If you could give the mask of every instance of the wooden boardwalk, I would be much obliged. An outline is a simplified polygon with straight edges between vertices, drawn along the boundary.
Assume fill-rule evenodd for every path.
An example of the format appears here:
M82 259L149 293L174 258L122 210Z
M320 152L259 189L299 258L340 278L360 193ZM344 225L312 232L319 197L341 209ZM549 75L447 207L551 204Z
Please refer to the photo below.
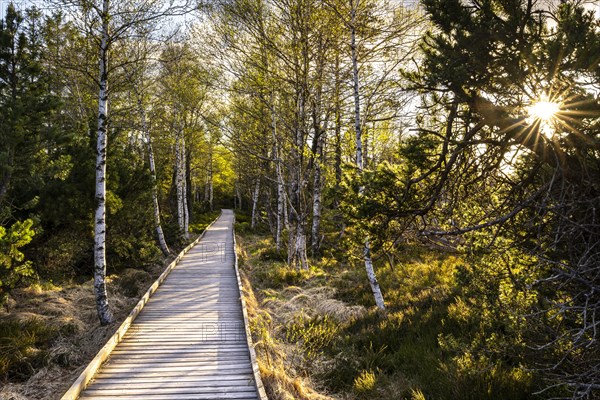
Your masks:
M233 234L233 212L225 209L216 222L209 228L200 242L186 254L150 299L109 358L80 396L81 399L142 399L151 400L174 399L261 399L254 377L236 271Z

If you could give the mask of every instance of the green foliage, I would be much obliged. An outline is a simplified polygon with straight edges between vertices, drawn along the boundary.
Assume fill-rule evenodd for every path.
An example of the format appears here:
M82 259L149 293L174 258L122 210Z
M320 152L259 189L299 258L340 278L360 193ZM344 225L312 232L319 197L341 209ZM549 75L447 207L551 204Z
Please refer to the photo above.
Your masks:
M258 282L264 283L268 283L269 286L275 288L280 288L302 284L307 278L311 276L311 271L301 270L293 268L289 268L285 263L280 261L275 263L270 262L261 266L260 270L256 271L256 278Z
M32 229L33 223L32 219L14 223L8 230L0 225L0 305L5 302L9 291L24 278L30 278L34 276L34 271L30 261L25 261L25 257L20 249L31 242L31 241L36 232Z
M364 396L369 394L375 390L377 382L376 376L374 372L370 370L364 370L354 379L353 386L354 390L359 394Z
M323 269L320 275L307 275L298 280L286 280L289 270L283 263L260 259L262 252L270 248L272 241L245 234L253 240L245 248L249 252L253 286L262 289L266 304L283 302L292 293L300 293L313 285L326 283L336 288L336 300L370 307L367 312L341 319L300 309L281 328L281 340L300 349L303 358L310 367L308 373L332 393L356 396L351 398L404 399L536 399L532 393L540 389L539 375L526 368L521 360L531 354L524 347L523 336L527 323L521 314L535 298L521 296L515 288L530 283L533 278L531 260L513 251L506 251L502 261L509 263L505 265L490 254L469 254L441 252L414 244L399 246L394 250L393 265L378 259L376 268L386 301L387 312L381 312L374 308L371 291L362 268L343 268L337 260L325 260L319 264ZM506 274L509 267L513 275Z
M199 234L203 232L208 226L211 223L221 214L218 210L213 212L201 213L194 213L194 221L190 225L190 231L194 233Z
M323 349L327 348L336 337L338 333L339 326L337 322L328 315L315 317L317 318L307 319L303 314L299 314L285 330L285 340L291 343L299 343L305 356L309 360L315 359Z

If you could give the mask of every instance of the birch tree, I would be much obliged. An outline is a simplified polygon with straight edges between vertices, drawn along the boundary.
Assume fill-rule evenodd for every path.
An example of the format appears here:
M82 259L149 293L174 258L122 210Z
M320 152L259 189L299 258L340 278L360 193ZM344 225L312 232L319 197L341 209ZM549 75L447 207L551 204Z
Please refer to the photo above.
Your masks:
M143 102L143 98L138 89L137 86L134 86L134 91L137 101L138 114L140 114L141 126L147 151L149 165L152 181L152 199L156 233L158 242L161 249L165 255L169 255L171 253L165 238L161 222L161 218L160 207L158 198L158 194L155 159L149 125L148 125L146 108Z
M146 83L149 73L150 65L147 60L152 52L156 53L158 50L157 46L151 46L148 40L142 39L130 44L129 51L136 55L136 59L140 60L133 69L125 67L126 76L133 82L131 90L139 118L139 128L142 134L142 140L145 144L152 184L152 202L156 235L159 246L164 255L170 255L171 252L166 241L162 227L160 210L155 157L152 142L151 130L146 103L148 96L145 92L153 88Z
M350 11L351 15L350 22L350 40L353 86L354 108L354 120L356 152L356 165L359 171L363 171L364 164L362 144L362 131L360 101L360 92L358 68L358 59L356 33L358 0L351 0L350 5ZM369 237L367 236L364 240L363 255L366 272L377 307L381 309L385 309L384 299L374 271ZM359 195L364 195L364 186L359 189Z
M73 14L74 19L81 29L96 47L98 64L98 73L96 81L98 89L97 137L96 154L96 209L94 219L94 284L98 316L102 325L110 324L114 319L109 307L105 280L106 269L106 167L109 121L109 81L111 73L123 65L110 65L110 50L119 42L125 42L141 29L156 29L156 24L160 19L170 15L179 14L189 11L189 3L183 2L176 6L172 3L165 5L162 1L154 0L144 2L124 1L114 2L110 0L95 1L73 0L64 0L59 3Z
M189 42L184 42L180 44L171 44L162 52L160 79L160 103L159 107L163 109L163 128L167 135L173 138L173 188L175 193L178 225L181 235L185 240L189 239L189 226L192 203L191 189L192 153L196 147L194 143L206 142L204 135L206 130L204 126L203 115L207 114L206 108L210 101L209 87L213 78L209 70L205 69L196 62L194 52Z

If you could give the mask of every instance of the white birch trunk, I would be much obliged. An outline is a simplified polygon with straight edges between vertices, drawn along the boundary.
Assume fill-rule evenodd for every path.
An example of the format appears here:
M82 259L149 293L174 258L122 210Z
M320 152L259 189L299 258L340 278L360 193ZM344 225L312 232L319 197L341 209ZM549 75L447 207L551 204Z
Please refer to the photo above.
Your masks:
M138 109L140 114L143 133L146 141L150 169L152 182L152 198L154 211L155 227L160 248L165 255L170 255L170 250L167 245L161 223L160 210L158 199L158 195L155 163L149 128L147 123L146 112L140 95L136 87L133 88L137 97Z
M181 142L181 146L180 153L181 161L180 165L181 165L182 198L183 216L183 235L186 240L189 240L189 210L188 206L187 185L186 153L185 138L182 133Z
M284 221L286 221L285 208L285 198L283 178L278 160L277 163L277 213L276 240L276 249L279 250L281 249L281 242L283 230Z
M353 81L356 143L356 165L362 174L363 166L362 141L362 132L360 112L360 101L357 51L356 40L356 9L358 5L358 0L350 0L351 10L351 50ZM363 256L368 279L372 290L377 307L381 309L385 309L384 299L374 270L372 261L369 237L367 236L364 241ZM361 196L364 192L364 186L358 189Z
M209 208L212 213L213 210L214 187L213 184L213 167L212 152L211 150L210 157L209 172L208 193L208 198Z
M273 159L275 160L275 164L277 183L277 203L276 226L276 236L275 234L276 249L278 252L281 248L281 241L283 226L283 221L285 220L284 213L284 191L283 178L279 156L277 137L277 132L276 117L273 108L273 94L270 95L271 109L271 125L273 141Z
M253 190L252 203L251 227L253 230L256 226L256 223L258 215L258 202L260 194L260 178L259 176L256 180L254 191Z
M109 35L109 0L104 0L102 14L102 33L99 58L99 82L97 148L96 169L96 187L95 194L96 202L94 238L94 279L95 297L98 316L101 324L105 325L112 323L114 319L109 307L106 285L106 177L107 141L108 97L108 57Z
M298 95L298 113L296 130L295 145L292 149L291 184L289 222L288 264L298 269L308 269L308 262L306 248L305 216L302 208L301 193L303 184L302 179L302 153L304 149L304 140L301 123L302 125L305 115L305 108L304 89L302 88Z
M316 156L314 161L313 192L313 215L311 236L312 238L311 247L312 255L315 256L319 250L320 244L320 230L322 194L322 172L321 170L322 166L323 146L323 132L318 139Z
M185 194L183 191L184 186L183 177L182 152L182 133L179 128L176 133L175 148L175 173L176 183L177 205L178 226L181 234L185 239L185 213L184 202Z

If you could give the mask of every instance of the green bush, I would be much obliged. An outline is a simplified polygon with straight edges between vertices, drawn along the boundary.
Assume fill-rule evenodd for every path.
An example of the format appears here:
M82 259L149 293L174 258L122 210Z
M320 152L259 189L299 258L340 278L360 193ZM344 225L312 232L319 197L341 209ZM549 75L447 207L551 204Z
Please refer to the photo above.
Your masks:
M24 221L14 223L8 230L4 227L0 226L0 305L6 301L9 291L13 288L24 278L29 278L34 276L34 272L31 262L25 261L25 257L20 248L30 243L35 233L32 227L34 222L29 219Z
M306 358L310 360L316 358L323 349L329 346L332 341L336 338L339 330L339 324L327 315L323 316L317 316L316 318L308 319L301 313L286 329L286 340L291 343L298 343L300 344Z

